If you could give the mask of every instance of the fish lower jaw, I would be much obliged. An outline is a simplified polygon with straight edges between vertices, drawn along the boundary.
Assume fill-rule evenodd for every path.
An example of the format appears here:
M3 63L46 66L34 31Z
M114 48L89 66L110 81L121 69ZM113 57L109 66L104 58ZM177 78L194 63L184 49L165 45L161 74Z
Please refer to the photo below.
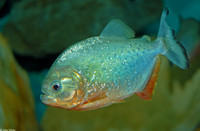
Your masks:
M58 101L53 97L45 94L41 94L40 97L41 101L45 104L50 105L53 103L56 103Z

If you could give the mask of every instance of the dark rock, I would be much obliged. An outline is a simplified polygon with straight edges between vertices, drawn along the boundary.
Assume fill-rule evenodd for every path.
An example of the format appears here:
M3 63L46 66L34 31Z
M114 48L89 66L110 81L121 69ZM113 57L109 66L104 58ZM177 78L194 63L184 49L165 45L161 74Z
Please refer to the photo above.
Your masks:
M92 36L99 35L102 30L105 26L111 19L116 18L121 19L136 31L151 23L159 18L162 11L162 4L160 0L153 0L147 3L147 1L143 0L134 1L124 0L99 0L95 1L91 0L79 1L81 0L75 0L71 1L65 0L56 1L50 0L37 1L33 0L24 0L16 4L12 10L8 21L4 28L4 34L8 39L11 46L14 51L19 54L37 57L42 57L48 54L60 53L61 52L72 44L81 40Z

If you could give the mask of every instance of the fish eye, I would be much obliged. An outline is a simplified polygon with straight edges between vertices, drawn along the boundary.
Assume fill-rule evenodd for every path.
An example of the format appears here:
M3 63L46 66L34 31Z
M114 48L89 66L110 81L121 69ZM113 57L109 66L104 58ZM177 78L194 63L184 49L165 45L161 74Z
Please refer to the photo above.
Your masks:
M60 82L56 81L54 81L51 86L52 90L52 91L57 92L61 90L61 86Z

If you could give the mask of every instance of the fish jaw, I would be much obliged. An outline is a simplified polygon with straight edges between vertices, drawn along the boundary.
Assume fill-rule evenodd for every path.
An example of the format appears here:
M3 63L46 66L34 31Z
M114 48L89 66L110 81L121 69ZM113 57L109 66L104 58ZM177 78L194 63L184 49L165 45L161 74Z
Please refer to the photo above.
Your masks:
M61 108L68 109L72 108L78 104L79 103L75 102L77 98L77 95L73 95L73 98L69 100L62 100L58 97L55 96L57 95L51 95L53 94L47 91L43 90L42 91L43 94L40 95L40 98L42 102L43 103L49 106L57 107Z
M50 95L51 93L47 91L45 91L43 90L44 88L42 90L43 95L42 93L40 96L41 101L45 104L50 105L53 103L56 103L58 101L55 99L56 98Z
M40 97L41 101L45 104L48 105L52 105L52 104L57 102L57 100L52 96L44 94L41 94Z

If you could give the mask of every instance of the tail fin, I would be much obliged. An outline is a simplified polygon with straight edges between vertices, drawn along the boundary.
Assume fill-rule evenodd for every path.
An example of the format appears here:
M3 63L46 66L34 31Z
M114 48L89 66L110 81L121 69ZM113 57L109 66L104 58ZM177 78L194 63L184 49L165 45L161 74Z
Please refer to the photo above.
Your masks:
M162 54L166 56L170 61L178 66L183 69L185 69L189 68L189 58L185 49L175 38L175 34L174 30L170 29L166 21L166 17L169 13L168 9L166 8L165 8L162 14L161 18L159 31L158 36L156 41L157 41L163 45L165 50Z

